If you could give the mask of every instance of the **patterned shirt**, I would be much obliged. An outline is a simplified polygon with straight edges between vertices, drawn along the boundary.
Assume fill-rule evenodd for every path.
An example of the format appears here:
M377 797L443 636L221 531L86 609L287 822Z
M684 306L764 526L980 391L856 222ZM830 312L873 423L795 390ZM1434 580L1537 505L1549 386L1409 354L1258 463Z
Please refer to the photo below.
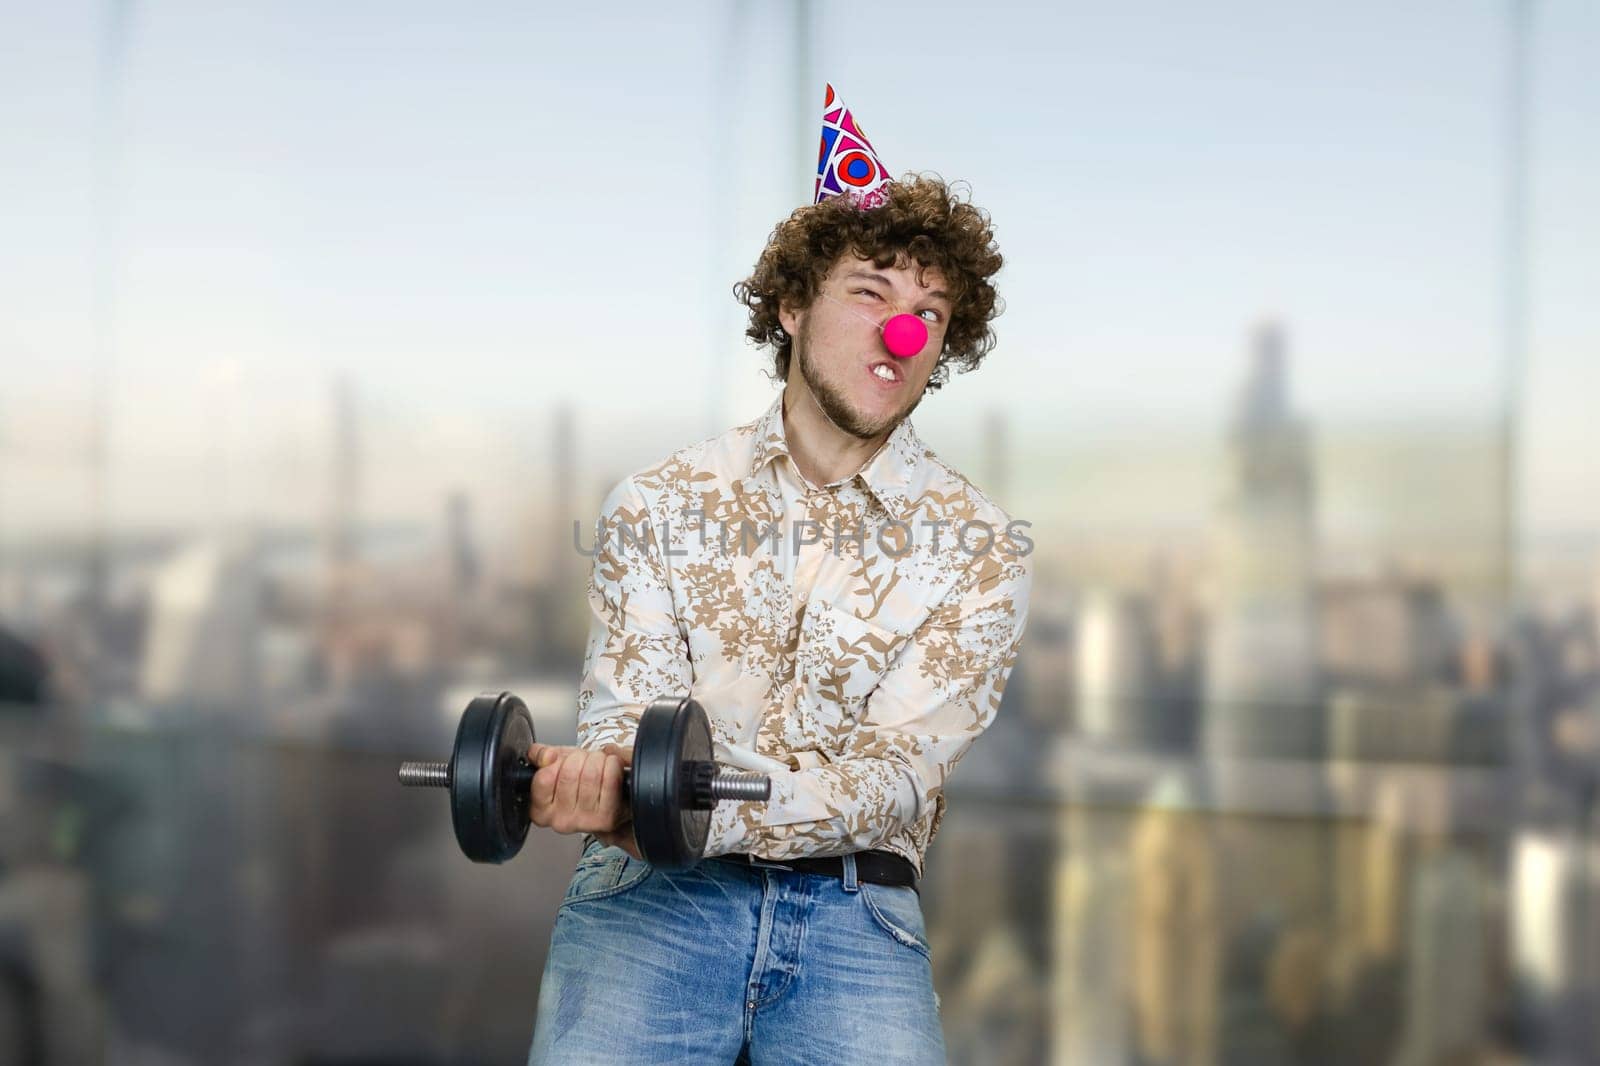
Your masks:
M691 693L707 711L715 742L782 762L767 802L720 803L712 815L705 856L744 852L774 860L881 848L909 859L918 872L944 813L944 785L961 756L993 720L1018 650L1031 585L1030 542L1023 528L923 444L904 420L856 475L816 488L801 475L786 446L781 395L762 418L676 452L663 463L628 477L609 494L596 529L595 560L589 590L592 621L578 703L578 744L591 750L613 742L629 750L643 707L663 696Z

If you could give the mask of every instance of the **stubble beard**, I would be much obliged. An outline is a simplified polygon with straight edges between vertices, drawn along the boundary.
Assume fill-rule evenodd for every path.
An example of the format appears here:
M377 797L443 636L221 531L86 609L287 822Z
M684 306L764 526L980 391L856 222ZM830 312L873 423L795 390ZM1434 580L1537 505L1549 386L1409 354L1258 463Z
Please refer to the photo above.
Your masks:
M844 390L836 389L822 378L811 359L807 338L802 334L794 337L794 351L802 378L818 406L836 427L860 440L871 440L890 432L909 416L919 404L922 397L920 393L909 401L903 409L876 421L869 421L850 406Z

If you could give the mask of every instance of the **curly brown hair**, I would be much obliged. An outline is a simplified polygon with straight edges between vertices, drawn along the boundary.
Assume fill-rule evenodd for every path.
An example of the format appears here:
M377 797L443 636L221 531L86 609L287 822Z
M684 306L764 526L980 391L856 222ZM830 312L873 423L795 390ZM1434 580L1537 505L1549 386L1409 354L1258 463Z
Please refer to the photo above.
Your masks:
M934 392L947 381L952 364L960 373L975 369L995 346L996 338L989 324L1004 308L990 279L1003 266L988 215L957 195L941 178L911 174L883 186L887 201L868 210L839 195L796 210L774 230L750 277L733 286L735 298L749 309L748 339L772 347L776 380L787 380L793 342L779 320L781 304L799 311L810 307L829 271L847 251L871 260L879 270L915 261L920 284L925 270L936 269L944 276L953 306L939 359L925 388Z

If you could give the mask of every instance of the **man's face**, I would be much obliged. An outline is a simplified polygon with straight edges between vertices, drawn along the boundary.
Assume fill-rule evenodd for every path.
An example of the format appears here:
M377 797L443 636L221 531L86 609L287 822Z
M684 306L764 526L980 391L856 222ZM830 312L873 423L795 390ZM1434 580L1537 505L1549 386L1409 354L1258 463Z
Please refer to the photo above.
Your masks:
M878 268L869 260L847 253L831 268L810 308L797 312L785 307L780 312L780 321L794 342L788 383L808 385L819 406L839 428L865 441L891 430L917 406L940 355L952 307L942 275L934 269L926 270L919 285L916 265L908 260L891 268ZM926 324L929 338L920 353L903 359L890 354L882 341L881 325L899 312L914 315Z

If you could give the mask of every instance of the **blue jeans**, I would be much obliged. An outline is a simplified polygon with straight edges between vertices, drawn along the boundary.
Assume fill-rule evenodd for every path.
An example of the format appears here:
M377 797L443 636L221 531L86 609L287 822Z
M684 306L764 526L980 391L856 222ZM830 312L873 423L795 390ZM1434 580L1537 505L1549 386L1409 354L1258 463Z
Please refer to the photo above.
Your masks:
M530 1064L694 1063L944 1063L945 1053L920 902L914 889L859 883L850 858L845 879L707 860L688 871L667 871L630 858L620 849L591 842L584 851L557 915L540 991Z

